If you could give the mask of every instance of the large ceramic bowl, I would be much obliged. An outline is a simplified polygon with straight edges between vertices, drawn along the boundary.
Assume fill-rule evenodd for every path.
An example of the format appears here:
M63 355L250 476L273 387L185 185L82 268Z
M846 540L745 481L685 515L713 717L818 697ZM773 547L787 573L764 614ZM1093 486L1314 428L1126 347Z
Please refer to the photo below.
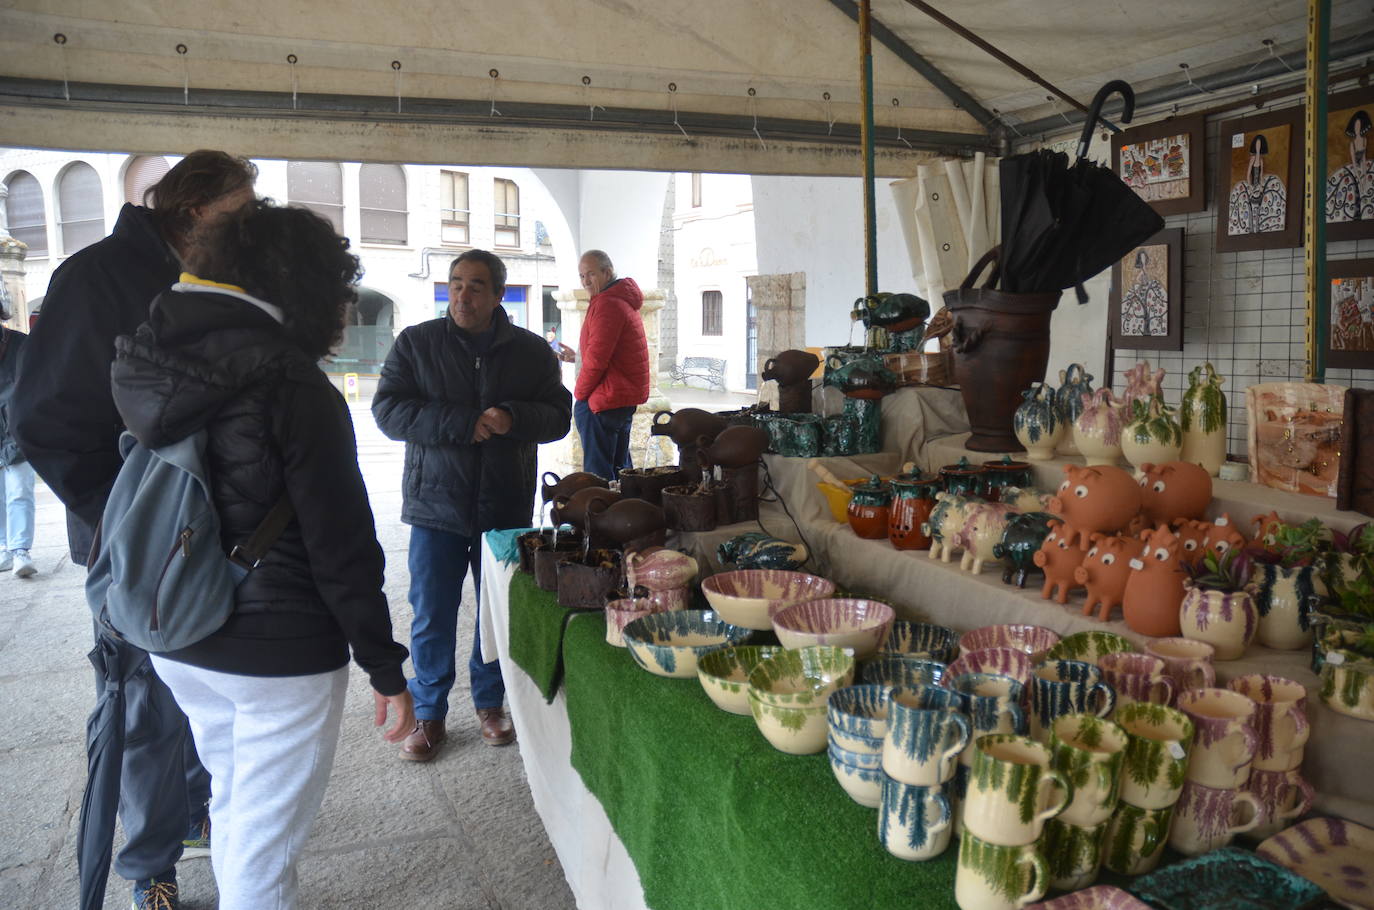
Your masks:
M607 602L605 608L607 634L606 639L609 644L618 647L627 647L623 634L624 628L636 619L656 613L685 609L686 599L682 595L684 591L655 591L644 597L615 599Z
M864 662L860 668L860 678L865 683L890 686L938 685L946 672L946 665L938 661L922 658L901 656L895 657L881 656Z
M849 598L829 598L802 602L780 609L773 614L772 627L784 647L796 649L814 645L826 645L853 649L855 659L866 659L877 651L895 617L893 608L876 600Z
M958 634L952 629L935 624L902 620L894 620L886 637L879 647L879 656L902 656L932 659L948 664L958 656Z
M1099 659L1109 653L1134 652L1138 650L1130 640L1120 634L1099 630L1089 630L1068 635L1047 651L1041 660L1078 660L1096 665Z
M710 604L726 621L738 626L758 630L772 630L771 613L795 603L830 597L835 591L834 583L818 576L793 571L756 569L731 571L710 576L701 581L701 589Z
M1001 624L982 627L963 634L958 642L962 652L992 648L1008 648L1026 653L1034 663L1042 659L1042 655L1062 640L1059 634L1043 626L1024 624Z
M828 749L828 757L834 776L844 790L860 805L871 808L876 808L880 805L883 774L880 755L862 755L847 751L836 745L832 739Z
M832 742L847 750L859 753L874 753L880 751L887 726L887 717L892 687L884 685L861 684L838 689L830 695L827 704L827 714Z
M751 713L759 730L769 743L782 752L799 755L819 753L827 747L827 724L825 707L822 699L820 703L798 707L767 704L760 701L752 686L748 690L748 699Z
M761 661L749 674L748 685L750 696L767 705L794 708L804 707L819 710L824 727L827 698L832 692L852 683L854 671L854 658L840 648L828 646L813 646L796 650L784 650Z
M744 642L753 632L725 622L712 611L691 610L656 613L636 619L625 627L622 634L635 661L644 669L656 675L673 678L691 678L697 676L697 660L702 654Z
M745 645L724 648L701 655L697 662L697 674L703 688L714 703L724 711L741 715L750 715L747 691L749 674L761 661L779 653L783 649L776 646L758 646Z
M952 681L967 673L979 673L994 674L1012 677L1021 683L1025 691L1029 691L1032 674L1035 665L1025 652L1008 648L987 648L963 652L957 660L949 666L944 678Z

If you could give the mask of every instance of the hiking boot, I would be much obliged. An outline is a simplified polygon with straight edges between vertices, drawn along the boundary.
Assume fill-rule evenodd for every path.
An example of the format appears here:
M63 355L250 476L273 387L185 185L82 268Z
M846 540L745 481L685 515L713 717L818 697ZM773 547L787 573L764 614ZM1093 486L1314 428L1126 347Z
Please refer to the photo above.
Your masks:
M149 879L135 882L133 893L132 910L179 910L178 891L175 868Z
M477 709L476 713L480 723L480 732L483 740L487 745L496 746L505 746L515 741L515 733L512 723L502 707Z
M403 742L400 757L408 761L427 762L434 758L446 736L443 720L418 720L415 727Z
M209 856L211 847L211 822L207 811L205 815L198 820L191 822L189 830L183 841L183 848L182 860Z
M37 570L27 550L15 550L10 553L13 566L13 572L16 577L23 578L27 578L36 574Z

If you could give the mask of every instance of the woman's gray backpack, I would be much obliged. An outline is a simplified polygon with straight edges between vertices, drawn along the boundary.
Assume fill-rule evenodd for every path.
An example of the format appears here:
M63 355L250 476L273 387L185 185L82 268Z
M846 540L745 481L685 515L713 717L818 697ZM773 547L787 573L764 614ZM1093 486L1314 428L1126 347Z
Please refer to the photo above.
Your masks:
M235 588L257 564L294 514L285 493L249 538L226 555L221 540L220 521L215 509L206 467L207 433L203 429L182 440L156 449L147 449L126 431L119 440L124 463L116 479L95 534L86 583L87 604L102 623L131 644L151 652L175 651L204 639L222 627L233 609Z

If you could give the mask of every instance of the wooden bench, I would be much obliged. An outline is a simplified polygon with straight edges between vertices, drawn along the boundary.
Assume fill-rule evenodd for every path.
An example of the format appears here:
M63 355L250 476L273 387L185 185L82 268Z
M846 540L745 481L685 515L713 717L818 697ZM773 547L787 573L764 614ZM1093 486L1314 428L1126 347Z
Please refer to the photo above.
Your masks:
M713 387L725 392L724 374L726 362L722 359L689 356L684 358L670 369L670 376L674 382L686 384L690 378L699 378L706 382L708 388Z

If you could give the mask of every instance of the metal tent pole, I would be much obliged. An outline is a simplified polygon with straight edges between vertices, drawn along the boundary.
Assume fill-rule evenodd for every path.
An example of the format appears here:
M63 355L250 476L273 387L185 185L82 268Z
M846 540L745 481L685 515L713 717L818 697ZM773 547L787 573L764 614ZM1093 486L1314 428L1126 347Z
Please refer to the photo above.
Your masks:
M1305 333L1308 381L1320 383L1325 381L1325 357L1330 320L1329 307L1324 304L1331 294L1326 277L1326 214L1327 129L1328 109L1327 96L1330 11L1330 0L1308 0L1308 19L1306 65L1305 139L1306 147L1305 188L1306 213L1304 239L1306 310L1306 329Z
M873 124L873 68L871 44L871 0L860 0L859 13L862 118L861 123L861 141L863 152L864 234L865 248L865 293L869 298L877 293L876 225L875 202Z

